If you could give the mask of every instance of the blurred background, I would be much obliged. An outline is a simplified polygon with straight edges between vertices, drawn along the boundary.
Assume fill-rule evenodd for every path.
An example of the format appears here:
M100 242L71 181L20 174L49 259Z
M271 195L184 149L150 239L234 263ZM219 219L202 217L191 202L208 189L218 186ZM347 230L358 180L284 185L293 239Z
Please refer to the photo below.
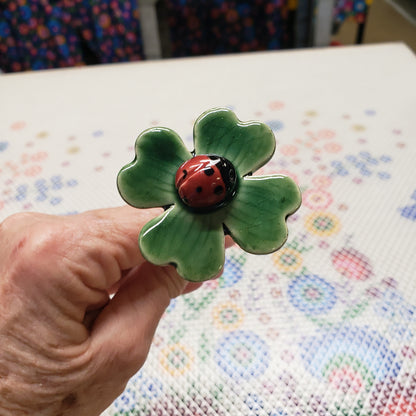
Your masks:
M380 42L403 41L416 52L416 0L220 0L11 0L0 2L0 69L4 72L16 72L30 70L89 65L105 63L244 52L251 51L337 46Z

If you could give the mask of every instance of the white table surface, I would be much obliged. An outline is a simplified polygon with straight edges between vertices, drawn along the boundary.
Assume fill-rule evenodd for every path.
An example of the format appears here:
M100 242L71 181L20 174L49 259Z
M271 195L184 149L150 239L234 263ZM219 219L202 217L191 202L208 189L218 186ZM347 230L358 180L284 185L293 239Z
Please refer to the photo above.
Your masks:
M289 224L290 239L282 252L268 256L250 256L233 247L228 253L225 275L220 281L206 284L200 291L172 304L161 323L148 362L106 414L191 414L192 405L201 414L286 415L309 414L393 415L401 407L416 415L415 387L416 383L416 110L416 58L403 44L379 45L246 54L54 70L0 76L0 220L17 211L30 210L61 214L123 204L114 184L118 169L133 158L132 146L139 132L156 124L176 130L192 149L192 123L206 108L230 106L241 120L255 119L268 123L276 133L277 153L263 172L284 172L295 178L303 190L304 204Z

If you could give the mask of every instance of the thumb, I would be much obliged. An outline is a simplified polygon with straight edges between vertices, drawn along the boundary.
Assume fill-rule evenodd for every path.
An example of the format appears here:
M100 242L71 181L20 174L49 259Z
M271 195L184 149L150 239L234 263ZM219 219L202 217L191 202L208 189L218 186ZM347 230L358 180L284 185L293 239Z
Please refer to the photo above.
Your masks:
M137 372L146 359L157 326L170 301L184 292L187 287L187 282L179 276L173 266L159 267L145 261L139 268L135 269L120 288L115 296L99 315L93 326L91 336L92 353L98 353L107 365L112 363L112 368L108 368L109 373L115 372L128 378Z

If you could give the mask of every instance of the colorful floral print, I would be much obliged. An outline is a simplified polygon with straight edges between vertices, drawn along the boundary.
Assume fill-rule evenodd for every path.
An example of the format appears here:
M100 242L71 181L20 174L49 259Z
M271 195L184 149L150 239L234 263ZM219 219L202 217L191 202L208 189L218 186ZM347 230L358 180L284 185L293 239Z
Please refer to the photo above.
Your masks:
M290 11L287 3L279 0L268 1L264 0L258 0L254 2L229 0L212 0L202 2L198 0L171 0L166 3L171 38L172 56L181 56L214 54L272 49L277 49L290 46L294 40L289 27Z
M25 0L19 1L14 0L0 4L0 68L6 72L11 72L83 65L87 64L129 61L143 59L137 2L130 0L121 2L110 0L95 2L84 0L59 0L54 2Z

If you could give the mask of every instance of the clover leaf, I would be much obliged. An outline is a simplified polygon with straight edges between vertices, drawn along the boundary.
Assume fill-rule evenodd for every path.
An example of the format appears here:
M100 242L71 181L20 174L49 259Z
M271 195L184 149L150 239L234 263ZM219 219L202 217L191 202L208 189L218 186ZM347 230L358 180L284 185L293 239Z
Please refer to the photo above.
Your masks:
M194 126L194 152L189 151L175 132L166 128L153 128L145 131L137 138L135 148L135 159L119 171L117 182L120 194L127 203L138 208L165 207L165 212L145 225L139 234L139 245L143 256L149 261L157 265L174 264L182 278L191 281L202 281L210 279L219 274L224 264L224 236L227 232L241 248L250 253L267 254L279 249L285 243L288 233L285 219L299 208L301 201L299 188L290 177L280 175L250 176L253 172L265 164L273 155L275 148L275 138L273 132L264 124L257 122L240 122L232 111L220 108L207 111L199 117Z

